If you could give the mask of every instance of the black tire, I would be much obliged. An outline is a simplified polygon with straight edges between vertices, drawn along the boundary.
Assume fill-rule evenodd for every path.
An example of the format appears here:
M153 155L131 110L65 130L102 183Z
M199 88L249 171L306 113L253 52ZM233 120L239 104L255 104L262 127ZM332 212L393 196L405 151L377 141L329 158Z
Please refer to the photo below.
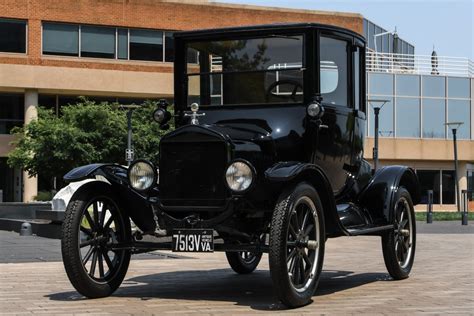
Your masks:
M404 187L400 187L396 193L393 213L394 215L394 229L382 235L382 246L384 261L387 269L391 277L396 280L404 279L408 277L412 268L414 262L416 245L416 223L413 203L409 192Z
M262 257L262 253L240 252L226 252L226 257L229 264L234 271L239 274L248 274L254 271L257 267Z
M324 217L322 204L318 194L312 186L306 183L300 183L292 190L282 194L277 202L273 215L270 230L269 261L271 275L276 293L281 302L291 308L302 306L311 302L311 298L318 286L324 258L325 236Z
M89 298L96 298L109 296L120 286L127 272L131 255L129 250L110 250L111 246L116 243L130 241L131 235L130 221L119 208L111 191L108 184L102 183L89 183L80 188L71 199L67 207L63 224L61 246L63 262L68 278L76 290L81 294Z

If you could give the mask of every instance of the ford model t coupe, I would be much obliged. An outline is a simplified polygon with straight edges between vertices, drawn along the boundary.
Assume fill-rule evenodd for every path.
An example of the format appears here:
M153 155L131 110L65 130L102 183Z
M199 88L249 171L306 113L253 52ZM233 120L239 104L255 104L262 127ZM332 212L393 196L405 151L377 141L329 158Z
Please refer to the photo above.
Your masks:
M267 253L275 292L280 300L290 308L308 304L317 286L323 265L326 238L366 235L381 237L383 257L389 274L396 280L408 277L414 261L416 240L414 207L420 198L418 180L413 170L403 166L387 166L374 171L363 158L363 144L366 126L365 41L359 34L337 27L314 24L285 24L183 32L175 34L174 113L163 100L154 114L154 119L166 130L170 119L174 120L176 128L161 138L158 161L136 160L128 168L115 164L95 164L76 168L64 176L67 182L85 182L73 195L67 207L63 228L62 246L63 260L68 277L77 291L89 298L104 297L114 292L125 277L131 254L157 250L188 252L224 251L230 265L236 273L250 273L257 267L263 253ZM131 230L131 222L138 228Z

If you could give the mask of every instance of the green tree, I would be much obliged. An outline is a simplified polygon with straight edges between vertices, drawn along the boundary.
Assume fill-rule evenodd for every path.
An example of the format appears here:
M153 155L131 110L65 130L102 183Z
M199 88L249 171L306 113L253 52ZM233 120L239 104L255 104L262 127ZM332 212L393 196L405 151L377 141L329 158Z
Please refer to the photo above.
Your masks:
M83 97L79 103L61 108L62 115L58 117L50 110L38 107L38 119L23 127L14 128L11 133L16 136L15 147L9 154L8 163L11 167L21 168L27 171L31 176L40 175L48 179L55 177L59 179L71 169L82 165L99 162L111 162L125 164L125 152L127 136L127 127L126 110L117 104L103 103L98 104ZM133 143L135 151L135 157L145 158L155 162L158 158L158 146L160 138L164 133L152 119L152 114L156 107L156 103L147 100L140 108L133 111L132 122L133 132Z

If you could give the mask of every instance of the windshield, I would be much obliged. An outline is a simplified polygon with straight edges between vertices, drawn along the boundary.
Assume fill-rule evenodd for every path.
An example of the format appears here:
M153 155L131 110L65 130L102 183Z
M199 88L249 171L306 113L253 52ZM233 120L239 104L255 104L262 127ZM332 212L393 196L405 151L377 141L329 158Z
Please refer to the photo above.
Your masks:
M232 40L193 42L187 44L187 69L188 105L194 102L204 105L236 105L251 104L296 103L302 102L303 96L303 35L289 36L274 35L268 37Z

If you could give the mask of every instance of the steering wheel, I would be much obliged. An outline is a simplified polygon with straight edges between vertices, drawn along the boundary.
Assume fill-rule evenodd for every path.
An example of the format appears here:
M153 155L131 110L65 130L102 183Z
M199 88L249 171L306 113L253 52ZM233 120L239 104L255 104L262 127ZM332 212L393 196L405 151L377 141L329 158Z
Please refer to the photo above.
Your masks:
M294 86L294 87L290 96L292 100L296 102L296 95L298 88L302 88L300 89L303 90L303 85L299 82L295 80L287 79L283 79L285 80L279 80L274 82L268 87L266 91L265 98L266 103L268 103L271 94L272 95L278 97L287 97L286 95L280 96L282 95L276 95L272 94L272 90L276 87L280 85L289 84Z

